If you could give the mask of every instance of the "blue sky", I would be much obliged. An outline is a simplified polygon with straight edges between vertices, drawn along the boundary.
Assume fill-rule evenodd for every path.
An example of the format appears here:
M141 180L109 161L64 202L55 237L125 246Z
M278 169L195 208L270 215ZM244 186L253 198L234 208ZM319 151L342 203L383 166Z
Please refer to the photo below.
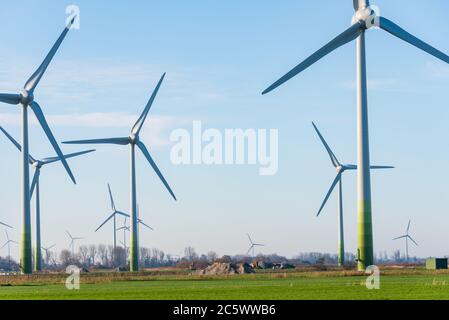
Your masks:
M250 233L256 241L268 244L261 252L275 252L289 256L308 251L337 252L337 197L333 196L320 219L315 214L335 173L310 123L315 120L341 162L356 162L355 89L355 44L350 44L338 50L272 94L262 97L261 91L288 70L349 26L353 12L351 1L217 1L141 1L125 2L29 0L3 4L1 13L0 92L14 92L20 89L41 61L62 30L66 18L65 9L68 4L77 4L81 11L81 28L70 32L36 92L36 98L40 103L58 140L63 140L127 135L162 73L167 71L167 77L143 131L144 139L179 199L174 203L142 156L138 156L138 197L142 217L155 228L155 232L141 232L141 245L161 248L168 253L179 254L189 244L201 252L214 250L221 254L244 253L248 246L245 233ZM402 243L390 240L404 232L408 219L412 218L412 233L421 245L410 254L424 256L449 254L447 250L449 218L446 205L449 154L446 148L447 140L449 67L431 57L379 30L370 30L367 36L371 149L372 163L396 165L395 171L373 173L373 211L375 250L379 252L402 249ZM118 208L125 210L129 207L128 148L97 147L97 153L69 161L79 184L74 187L59 164L44 168L41 174L43 245L58 243L58 250L69 246L65 231L87 238L83 243L111 243L112 226L94 234L93 229L110 213L106 183L111 183ZM273 128L279 130L279 172L274 177L260 177L255 166L175 166L170 163L169 133L176 128L191 128L192 120L201 120L205 128ZM449 52L447 37L449 4L443 0L421 1L377 0L381 13L414 34L445 52ZM0 220L14 225L16 229L10 232L12 238L19 239L19 155L5 139L0 139L1 167ZM347 251L356 252L356 206L355 173L347 173L344 182L346 243ZM52 157L53 153L39 126L31 125L31 153L36 157ZM19 139L18 107L0 105L0 124ZM63 146L65 152L79 151L80 147Z

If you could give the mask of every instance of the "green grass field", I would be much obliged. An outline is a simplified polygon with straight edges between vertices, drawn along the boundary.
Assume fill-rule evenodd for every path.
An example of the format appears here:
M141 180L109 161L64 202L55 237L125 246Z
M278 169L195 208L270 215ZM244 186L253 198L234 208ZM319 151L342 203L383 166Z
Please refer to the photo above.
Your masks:
M148 276L113 278L106 276L91 276L81 277L81 287L79 291L72 291L65 289L63 277L49 280L41 276L23 279L19 281L0 282L0 300L5 299L137 299L163 300L167 299L182 300L235 299L252 300L265 299L270 300L285 299L289 300L332 299L392 299L396 300L405 299L449 299L449 273L433 273L421 271L404 273L400 272L390 272L381 276L381 290L368 290L365 285L366 276L355 276L350 273L335 272L319 273L273 273L249 275L242 275L222 277L174 276Z

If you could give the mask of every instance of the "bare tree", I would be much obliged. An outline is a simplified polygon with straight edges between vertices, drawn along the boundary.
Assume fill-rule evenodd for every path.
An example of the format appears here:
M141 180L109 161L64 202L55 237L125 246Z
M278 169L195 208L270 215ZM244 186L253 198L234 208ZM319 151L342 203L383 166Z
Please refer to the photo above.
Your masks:
M79 248L79 253L81 261L81 264L84 266L89 266L89 247L85 245L81 245Z
M214 251L209 251L207 254L207 260L212 263L214 262L216 262L214 261L218 259L218 254Z
M89 259L91 264L94 265L95 265L95 261L97 253L97 246L95 245L90 245L89 248Z
M106 246L102 244L98 245L98 255L101 261L101 263L103 266L107 266L109 265L108 256L108 251Z
M61 251L60 256L60 260L63 267L66 267L72 264L73 262L73 260L72 255L70 251L66 249L65 249Z
M196 260L198 257L198 255L196 253L194 248L189 246L184 249L184 253L185 257L187 260L192 261Z

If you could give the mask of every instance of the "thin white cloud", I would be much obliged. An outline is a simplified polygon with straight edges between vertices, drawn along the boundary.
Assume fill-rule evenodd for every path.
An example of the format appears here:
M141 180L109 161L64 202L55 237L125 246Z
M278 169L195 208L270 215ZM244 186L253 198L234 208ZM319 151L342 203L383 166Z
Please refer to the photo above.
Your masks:
M402 84L400 80L396 78L387 78L383 79L368 79L368 89L374 91L389 92L393 92L404 91ZM354 80L352 81L348 81L343 83L342 85L344 88L351 89L355 89L356 87L356 81Z
M92 128L96 129L115 128L125 128L124 133L129 132L139 115L123 113L107 113L95 112L97 113L76 114L50 115L46 116L48 122L51 127L59 126L77 128ZM156 146L164 146L170 144L168 132L192 121L185 118L178 118L166 116L154 116L148 119L142 134L142 138ZM0 113L0 125L21 126L21 119L19 113ZM30 125L36 126L40 125L34 117L30 117L29 121ZM100 139L101 132L98 137Z

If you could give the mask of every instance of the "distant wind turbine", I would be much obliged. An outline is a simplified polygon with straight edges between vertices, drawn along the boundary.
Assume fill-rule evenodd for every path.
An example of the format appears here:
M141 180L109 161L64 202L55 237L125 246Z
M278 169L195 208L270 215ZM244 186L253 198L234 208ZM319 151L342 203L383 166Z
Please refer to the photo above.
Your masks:
M10 239L7 231L5 231L6 236L7 240L3 245L1 248L2 250L6 245L8 249L8 258L9 268L11 268L11 254L10 245L13 244L19 244L19 243L15 241Z
M116 251L117 247L116 238L116 216L119 215L126 217L130 216L127 214L117 210L115 204L110 186L108 183L108 188L112 213L106 220L101 223L101 225L94 231L96 232L102 228L106 223L112 219L113 219L113 260L115 264L116 262Z
M337 175L332 184L321 205L317 214L318 217L321 213L337 184L339 185L339 203L338 226L339 235L338 246L338 262L339 266L343 266L345 263L344 259L345 253L344 239L343 206L343 200L342 181L344 172L348 170L357 170L357 165L349 164L341 164L315 124L316 123L311 122L314 128L329 156L332 164L335 168L337 172ZM392 169L395 167L389 166L371 166L371 169Z
M409 232L410 230L411 220L409 220L405 235L392 239L394 240L405 239L406 247L406 261L408 264L409 258L409 244L408 240L411 240L417 247L418 245L418 243L411 237Z
M135 157L135 146L139 148L170 194L176 201L176 197L151 156L146 146L140 139L139 135L142 128L152 105L166 74L164 73L151 96L143 112L134 125L129 136L127 137L113 138L86 140L62 142L69 144L103 144L126 145L130 145L130 180L131 208L130 206L131 218L130 247L130 272L137 271L139 267L138 230L137 203L136 196L136 180Z
M72 257L74 257L75 247L75 241L85 239L82 237L73 237L67 230L66 232L68 236L69 236L71 240L69 246L70 251L71 249Z
M34 259L34 271L42 271L41 237L41 232L40 223L41 219L40 210L40 176L41 168L49 164L61 161L61 158L57 157L51 157L37 160L29 154L29 163L35 170L31 186L30 193L31 198L36 191L35 198L35 234ZM5 129L0 126L0 131L2 131L7 138L13 143L17 149L21 152L21 146ZM68 159L96 151L94 150L88 150L86 151L79 152L63 155L64 159Z
M48 247L43 247L45 246L40 247L45 251L45 261L47 265L49 264L50 252L52 251L49 251L57 245L55 244L52 245Z
M247 256L252 250L252 257L255 257L254 251L255 247L259 246L260 247L265 246L264 244L254 243L251 238L249 234L247 234L248 240L249 238L250 246L247 252Z
M323 58L343 45L356 40L357 66L357 114L358 176L357 180L358 188L358 252L358 269L363 271L369 266L374 264L371 193L370 164L368 116L367 74L366 63L365 32L372 27L377 26L381 29L443 61L449 64L449 56L412 35L391 21L383 17L377 17L368 0L353 0L355 13L353 17L352 26L339 35L323 47L310 56L266 89L263 94L270 92L304 71ZM332 27L331 25L317 21L315 28L326 27Z
M76 17L74 17L66 27L44 60L39 67L26 83L21 93L15 94L6 94L0 93L0 102L15 105L21 105L22 111L22 141L21 174L22 178L21 185L22 234L21 237L21 271L25 274L32 274L32 251L31 228L30 197L29 164L28 116L28 106L32 109L36 117L47 137L60 159L62 164L73 182L76 183L75 179L52 132L46 120L43 112L40 106L34 99L34 92L42 77L47 69L58 49L71 27Z

